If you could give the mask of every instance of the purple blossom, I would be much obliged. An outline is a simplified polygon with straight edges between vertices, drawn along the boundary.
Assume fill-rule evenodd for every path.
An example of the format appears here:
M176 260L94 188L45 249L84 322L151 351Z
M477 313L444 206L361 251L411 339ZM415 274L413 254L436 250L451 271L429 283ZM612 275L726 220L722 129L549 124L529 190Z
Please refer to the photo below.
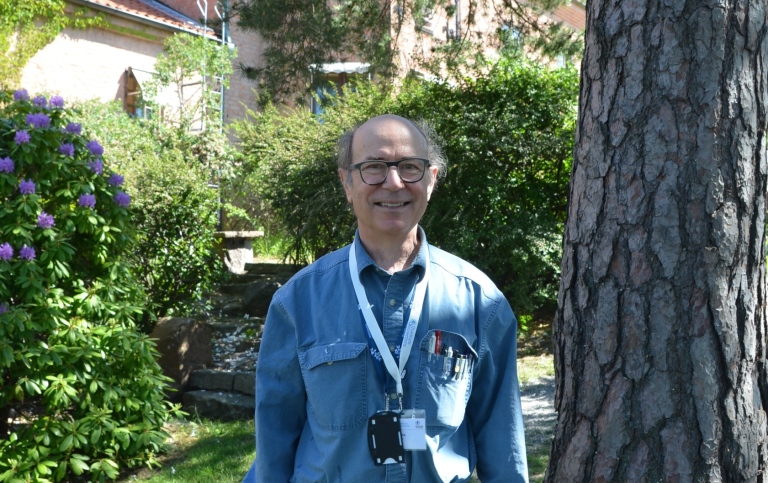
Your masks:
M25 260L30 261L34 259L36 254L34 248L30 247L26 245L23 245L19 252L19 258Z
M78 205L82 207L95 208L96 200L94 194L82 194L78 200Z
M69 143L63 143L63 144L59 146L59 152L64 155L69 156L74 156L75 150L74 145Z
M8 242L1 244L0 247L0 260L8 261L12 259L13 255L13 250L11 246Z
M65 126L65 131L70 134L78 135L81 134L81 125L78 123L68 123L66 127Z
M96 174L101 175L103 171L103 162L98 160L95 160L88 163L88 167L93 170Z
M13 96L16 101L25 101L29 100L29 95L26 89L21 89L14 92Z
M20 130L22 131L17 131L14 137L14 142L18 145L24 144L29 142L30 141L30 137L29 133L25 130Z
M124 177L118 174L111 174L108 180L108 184L112 186L119 187L120 185L121 187L124 182Z
M43 108L47 106L47 100L44 96L40 95L32 99L32 103L36 106L40 107L44 107Z
M97 156L101 156L103 153L103 148L96 140L92 140L86 143L86 147L93 155Z
M60 96L52 96L50 100L50 105L53 109L53 107L58 108L63 108L64 106L64 99Z
M46 229L53 227L55 224L54 217L46 212L42 212L38 217L37 225L41 228Z
M0 315L7 312L8 310L8 308L6 304L4 303L0 303Z
M26 121L30 126L38 128L44 128L49 127L50 123L50 118L47 114L38 113L36 114L30 114L26 116Z
M34 194L36 190L35 184L32 180L28 179L26 180L22 180L19 185L19 190L22 195Z
M15 167L13 161L8 157L4 158L0 158L0 172L8 173L12 173L15 169Z
M114 197L114 200L117 205L124 208L129 206L130 202L130 196L126 193L118 190Z

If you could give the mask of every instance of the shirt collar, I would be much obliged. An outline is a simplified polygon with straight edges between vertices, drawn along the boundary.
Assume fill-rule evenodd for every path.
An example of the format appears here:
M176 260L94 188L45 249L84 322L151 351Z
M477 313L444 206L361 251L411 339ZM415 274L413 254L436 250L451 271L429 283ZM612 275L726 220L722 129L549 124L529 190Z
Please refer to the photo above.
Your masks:
M353 247L356 251L358 266L358 277L366 268L371 267L381 270L369 255L362 244L359 238L359 231L356 231ZM417 272L419 276L419 282L424 276L426 267L427 255L427 241L425 233L419 225L420 238L421 240L419 250L411 265Z

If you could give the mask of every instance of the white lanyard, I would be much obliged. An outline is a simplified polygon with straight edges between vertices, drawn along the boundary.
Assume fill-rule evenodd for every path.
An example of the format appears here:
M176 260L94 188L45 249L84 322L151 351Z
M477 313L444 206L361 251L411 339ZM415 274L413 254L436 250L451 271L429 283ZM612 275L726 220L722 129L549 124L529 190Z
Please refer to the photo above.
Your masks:
M355 242L350 246L349 259L349 268L351 280L355 290L359 305L370 333L383 359L386 369L395 381L398 396L402 401L403 391L401 375L411 351L422 310L423 302L425 298L429 272L429 256L427 247L425 245L425 253L426 259L424 276L417 284L411 307L409 319L403 335L398 368L387 346L386 342L369 304L365 291L359 279L355 249Z

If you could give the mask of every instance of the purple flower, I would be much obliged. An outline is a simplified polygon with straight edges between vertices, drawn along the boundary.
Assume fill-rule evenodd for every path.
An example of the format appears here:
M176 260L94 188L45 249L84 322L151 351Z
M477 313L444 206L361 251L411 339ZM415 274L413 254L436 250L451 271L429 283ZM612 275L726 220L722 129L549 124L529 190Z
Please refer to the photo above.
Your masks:
M29 179L25 180L22 180L19 185L19 190L22 195L34 194L36 190L35 183Z
M52 96L50 100L50 106L52 107L59 108L63 108L64 106L64 99L60 96Z
M108 182L109 185L117 187L120 186L124 183L124 177L118 174L113 174L109 177Z
M0 158L0 172L11 173L15 170L15 167L13 161L8 157L4 158Z
M54 217L46 212L42 212L38 217L37 225L41 228L46 229L53 227L55 224Z
M49 127L50 123L50 119L48 115L40 113L35 114L30 114L26 116L26 121L30 126L38 128L44 128Z
M45 97L41 95L42 96L36 96L36 97L32 99L32 101L35 106L42 107L46 107L47 105L47 100Z
M29 133L25 130L20 130L22 131L17 131L14 138L14 142L18 145L24 144L29 142L30 141L30 137Z
M97 156L101 156L103 153L103 148L97 141L93 140L92 140L87 143L86 142L86 147L93 155Z
M70 134L78 135L81 134L81 125L78 123L68 123L66 127L65 126L65 131Z
M100 160L95 160L88 163L88 167L92 169L95 173L99 175L102 174L103 170L103 164Z
M29 261L33 260L35 257L35 249L26 245L23 245L19 252L19 258L22 259Z
M1 244L0 247L0 260L8 261L12 259L13 255L13 250L11 246L8 242Z
M78 205L82 207L84 207L95 208L96 200L94 195L92 194L84 194L79 197L78 201Z
M25 101L29 100L29 95L26 89L21 89L14 92L13 96L16 101Z
M67 156L74 156L75 150L74 145L69 143L63 143L63 144L59 146L59 152Z
M130 202L130 196L126 193L118 190L114 197L114 200L117 205L124 208L129 206Z
M0 315L7 312L8 310L8 308L6 304L5 303L1 303L0 306Z

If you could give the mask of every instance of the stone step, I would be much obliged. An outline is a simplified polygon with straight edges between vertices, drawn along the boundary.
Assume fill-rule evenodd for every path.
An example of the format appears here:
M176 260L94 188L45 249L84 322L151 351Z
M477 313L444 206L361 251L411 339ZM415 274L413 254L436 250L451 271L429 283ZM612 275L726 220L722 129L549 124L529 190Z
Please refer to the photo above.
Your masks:
M187 391L183 394L182 403L184 410L192 414L196 414L201 418L223 421L236 421L253 419L255 414L255 400L253 396L236 393L224 392L215 392L203 390Z
M207 369L199 370L193 371L189 378L188 387L194 390L221 391L226 392L235 392L247 395L254 396L255 392L255 371L223 371Z
M303 265L290 264L263 262L256 262L252 263L245 263L245 269L246 273L271 274L288 274L292 275L296 273L304 267Z

